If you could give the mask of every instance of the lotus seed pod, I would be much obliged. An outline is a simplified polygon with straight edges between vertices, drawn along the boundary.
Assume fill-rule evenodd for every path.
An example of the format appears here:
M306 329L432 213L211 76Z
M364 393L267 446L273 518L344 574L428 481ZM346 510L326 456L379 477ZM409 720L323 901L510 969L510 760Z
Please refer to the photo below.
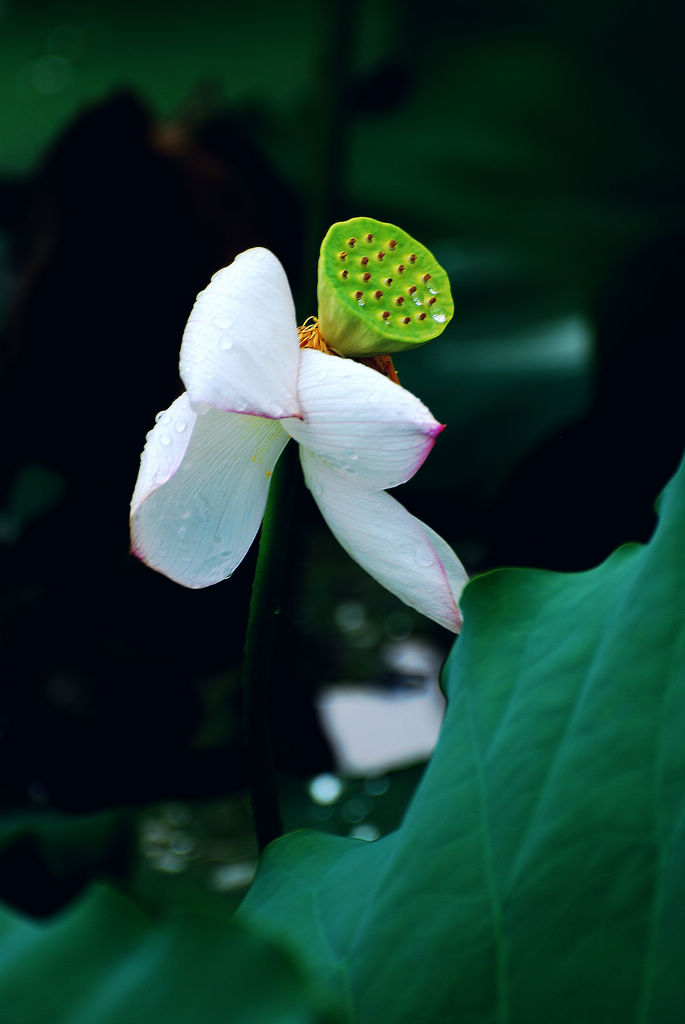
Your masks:
M438 336L445 329L453 314L453 304L448 276L429 250L399 228L370 218L358 217L332 225L322 243L318 267L318 314L320 331L327 344L344 356L374 356L412 349Z

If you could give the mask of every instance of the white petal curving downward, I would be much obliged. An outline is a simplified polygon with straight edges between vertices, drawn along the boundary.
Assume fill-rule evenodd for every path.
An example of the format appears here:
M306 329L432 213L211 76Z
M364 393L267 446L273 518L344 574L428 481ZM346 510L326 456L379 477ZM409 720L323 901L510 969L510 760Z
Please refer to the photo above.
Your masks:
M191 409L187 393L182 395L160 418L148 436L131 505L132 551L147 564L177 582L191 588L205 587L229 577L247 553L261 523L273 468L289 437L277 421L211 409L199 416Z
M299 357L299 343L294 305L286 275L278 259L267 249L255 248L240 254L231 265L216 273L207 288L198 295L184 333L180 356L181 376L195 408L206 405L226 411L254 414L270 418L300 415L297 393L297 376Z
M300 448L300 455L307 483L325 519L336 538L349 555L380 583L404 602L453 632L459 632L462 622L457 601L468 578L463 567L450 547L435 532L409 513L393 498L385 492L362 489L343 472L333 469L306 449Z
M381 489L395 486L411 478L424 461L442 427L418 398L378 372L359 363L311 350L302 350L301 355L298 389L303 420L285 420L283 425L298 442L332 466L345 472L365 486Z

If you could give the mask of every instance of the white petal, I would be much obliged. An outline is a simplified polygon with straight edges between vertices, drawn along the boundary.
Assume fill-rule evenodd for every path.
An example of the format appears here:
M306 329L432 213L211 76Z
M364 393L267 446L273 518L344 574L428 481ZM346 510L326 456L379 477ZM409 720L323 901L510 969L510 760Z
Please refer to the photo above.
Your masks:
M375 370L356 362L311 350L302 350L298 388L303 420L284 420L283 425L296 440L334 468L343 470L363 485L382 489L400 484L413 476L425 459L442 427L419 399Z
M271 473L289 437L276 421L210 409L201 416L192 411L187 393L182 396L160 418L148 436L131 505L131 535L133 552L153 568L186 586L198 589L227 578L241 562L257 533L264 511Z
M385 492L363 489L344 473L333 469L302 447L300 455L307 483L330 529L346 552L381 584L404 602L453 632L458 632L462 625L457 601L468 578L463 567L450 547L435 532L409 513L393 498Z
M297 374L299 358L299 342L293 301L286 275L278 259L267 249L255 248L240 254L232 264L215 274L207 288L198 295L184 333L180 356L181 377L195 407L206 405L226 411L249 413L271 418L300 415L297 393Z

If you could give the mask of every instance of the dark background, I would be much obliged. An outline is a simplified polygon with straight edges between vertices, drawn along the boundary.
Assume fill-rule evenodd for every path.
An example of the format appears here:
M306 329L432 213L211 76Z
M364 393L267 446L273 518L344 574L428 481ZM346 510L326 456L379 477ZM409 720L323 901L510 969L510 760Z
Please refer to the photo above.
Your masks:
M654 500L678 462L683 447L682 347L685 262L682 33L662 2L454 2L448 15L409 2L230 4L191 5L6 2L0 6L0 400L3 434L0 503L0 801L6 815L97 812L162 800L202 801L241 792L245 780L239 733L239 671L254 551L228 583L200 592L184 591L128 556L128 507L145 433L178 392L177 349L193 299L214 271L252 244L271 247L289 272L301 320L315 311L317 246L331 221L362 214L397 223L431 247L451 275L456 317L440 340L395 361L403 384L419 395L448 428L401 500L451 542L471 573L509 563L575 571L595 564L621 543L650 536ZM286 776L306 778L333 765L310 706L310 693L324 682L366 680L394 684L381 665L379 647L399 633L426 640L445 653L450 637L385 594L338 550L303 490L300 499L276 700L278 759ZM366 626L350 639L335 611L351 600L364 609ZM40 912L57 900L48 883ZM16 899L16 872L5 888Z

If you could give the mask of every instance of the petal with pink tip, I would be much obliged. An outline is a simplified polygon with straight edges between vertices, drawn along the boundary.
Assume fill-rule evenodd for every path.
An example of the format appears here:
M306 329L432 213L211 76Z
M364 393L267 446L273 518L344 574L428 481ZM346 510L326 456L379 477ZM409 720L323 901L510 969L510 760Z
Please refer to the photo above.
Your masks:
M329 527L341 545L353 559L382 585L405 603L453 632L459 632L462 622L458 606L459 597L468 578L463 566L449 546L432 530L408 512L393 498L383 491L373 491L361 488L343 472L333 469L306 449L300 448L300 456L307 483Z
M245 556L259 528L264 511L272 470L289 437L277 421L252 416L226 413L211 408L200 416L192 410L187 393L183 395L161 416L148 436L131 505L131 535L133 552L153 568L186 587L203 588L229 577Z
M353 361L310 350L302 350L297 390L304 419L283 421L283 426L299 443L333 468L342 470L361 485L381 489L395 486L411 478L424 461L442 427L418 398L370 367Z
M232 264L216 273L207 288L198 295L184 333L180 356L180 373L195 408L207 405L220 410L253 414L269 418L280 418L300 415L297 393L297 375L299 359L299 342L293 301L286 275L278 259L267 249L254 248L240 254Z

